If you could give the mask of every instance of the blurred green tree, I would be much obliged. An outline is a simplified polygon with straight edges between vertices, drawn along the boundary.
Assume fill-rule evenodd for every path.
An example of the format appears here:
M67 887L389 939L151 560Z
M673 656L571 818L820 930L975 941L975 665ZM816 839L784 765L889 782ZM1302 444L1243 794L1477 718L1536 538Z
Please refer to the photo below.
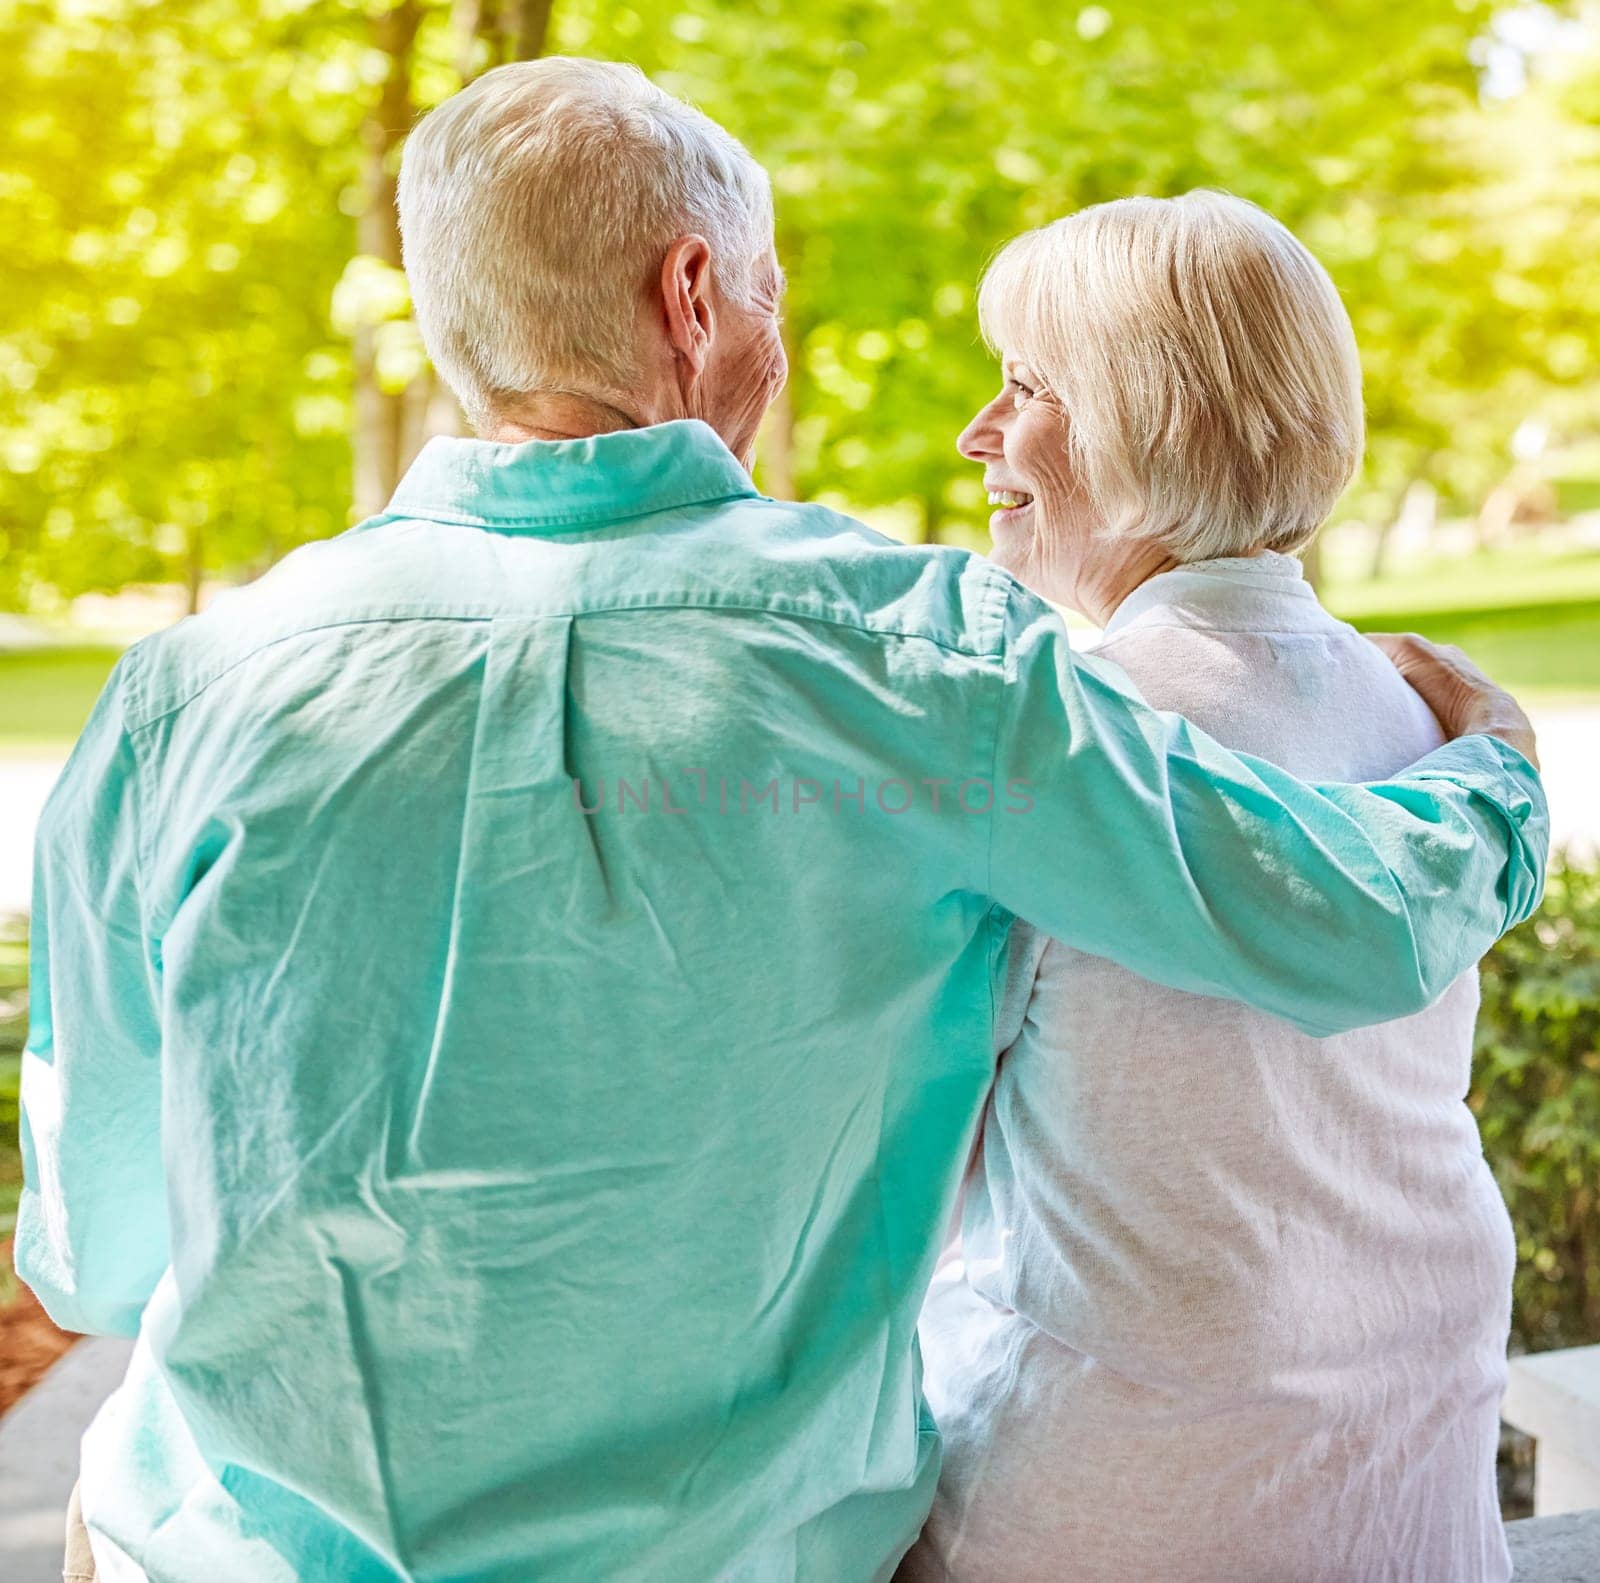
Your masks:
M13 244L0 259L0 605L46 606L79 591L145 579L251 575L289 547L379 507L424 434L460 422L410 324L391 205L398 149L411 120L481 69L543 48L633 60L738 133L774 173L794 379L763 441L760 479L770 490L898 513L911 534L979 541L984 511L975 474L955 457L952 438L996 377L973 324L974 285L986 258L1015 231L1119 194L1221 186L1263 203L1306 238L1346 293L1364 349L1371 420L1371 463L1346 508L1382 521L1417 477L1470 504L1506 475L1511 434L1532 413L1576 433L1594 429L1592 362L1600 312L1593 227L1571 195L1596 196L1596 28L1557 51L1565 69L1532 71L1523 92L1485 99L1479 63L1497 14L1487 0L1222 1L1184 9L1149 0L1061 9L1031 0L473 0L0 0L0 80L15 132L0 160L0 220Z
M351 236L336 202L349 129L325 107L354 72L311 16L289 16L268 49L244 6L207 0L172 9L132 3L71 7L17 0L0 13L0 91L13 108L13 137L0 169L0 220L11 243L0 257L0 466L0 599L23 605L44 595L174 575L196 584L205 566L259 563L290 544L344 526L348 471L347 361L327 327L328 294Z

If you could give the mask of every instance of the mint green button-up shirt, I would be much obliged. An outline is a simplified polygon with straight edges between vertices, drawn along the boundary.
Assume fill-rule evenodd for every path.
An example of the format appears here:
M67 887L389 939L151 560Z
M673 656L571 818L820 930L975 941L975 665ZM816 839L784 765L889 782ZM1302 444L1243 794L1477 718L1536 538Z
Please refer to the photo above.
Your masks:
M919 1397L914 1323L992 1073L995 996L1012 916L1163 983L1244 1000L1319 1034L1420 1009L1537 901L1547 836L1538 777L1512 749L1469 737L1387 785L1310 788L1144 706L1110 666L1072 656L1059 619L1003 572L963 551L899 546L826 509L765 500L707 426L684 422L557 445L431 441L383 515L307 548L121 659L48 804L38 836L18 1269L62 1325L138 1338L128 1377L84 1440L83 1502L106 1583L700 1580L841 1583L887 1578L931 1503L938 1439Z

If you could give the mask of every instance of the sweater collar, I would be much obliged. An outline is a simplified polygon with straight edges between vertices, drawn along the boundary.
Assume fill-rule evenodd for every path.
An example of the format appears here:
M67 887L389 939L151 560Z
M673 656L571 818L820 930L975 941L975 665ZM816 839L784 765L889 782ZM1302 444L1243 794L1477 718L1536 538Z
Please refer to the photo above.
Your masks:
M1322 609L1297 557L1266 550L1255 556L1221 558L1192 562L1152 577L1125 597L1107 622L1104 636L1111 637L1157 609L1180 608L1198 625L1230 629L1243 625L1245 629L1259 625L1266 614L1293 628L1324 625L1330 619Z

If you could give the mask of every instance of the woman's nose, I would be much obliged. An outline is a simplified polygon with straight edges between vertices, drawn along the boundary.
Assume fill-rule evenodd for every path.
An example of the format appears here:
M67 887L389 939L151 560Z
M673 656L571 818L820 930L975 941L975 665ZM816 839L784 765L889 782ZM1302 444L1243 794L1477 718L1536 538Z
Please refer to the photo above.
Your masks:
M990 403L978 413L957 438L957 451L968 461L983 462L999 457L1002 453L1001 435L994 419L994 403Z

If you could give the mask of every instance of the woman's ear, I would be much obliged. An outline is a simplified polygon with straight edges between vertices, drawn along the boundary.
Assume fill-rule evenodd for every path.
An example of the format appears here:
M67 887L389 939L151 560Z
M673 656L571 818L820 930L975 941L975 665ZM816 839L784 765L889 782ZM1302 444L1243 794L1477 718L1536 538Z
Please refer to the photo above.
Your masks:
M714 331L714 311L711 301L711 258L709 245L703 237L691 234L673 241L662 264L661 289L667 336L675 354L686 361L690 375L697 377L703 370Z

